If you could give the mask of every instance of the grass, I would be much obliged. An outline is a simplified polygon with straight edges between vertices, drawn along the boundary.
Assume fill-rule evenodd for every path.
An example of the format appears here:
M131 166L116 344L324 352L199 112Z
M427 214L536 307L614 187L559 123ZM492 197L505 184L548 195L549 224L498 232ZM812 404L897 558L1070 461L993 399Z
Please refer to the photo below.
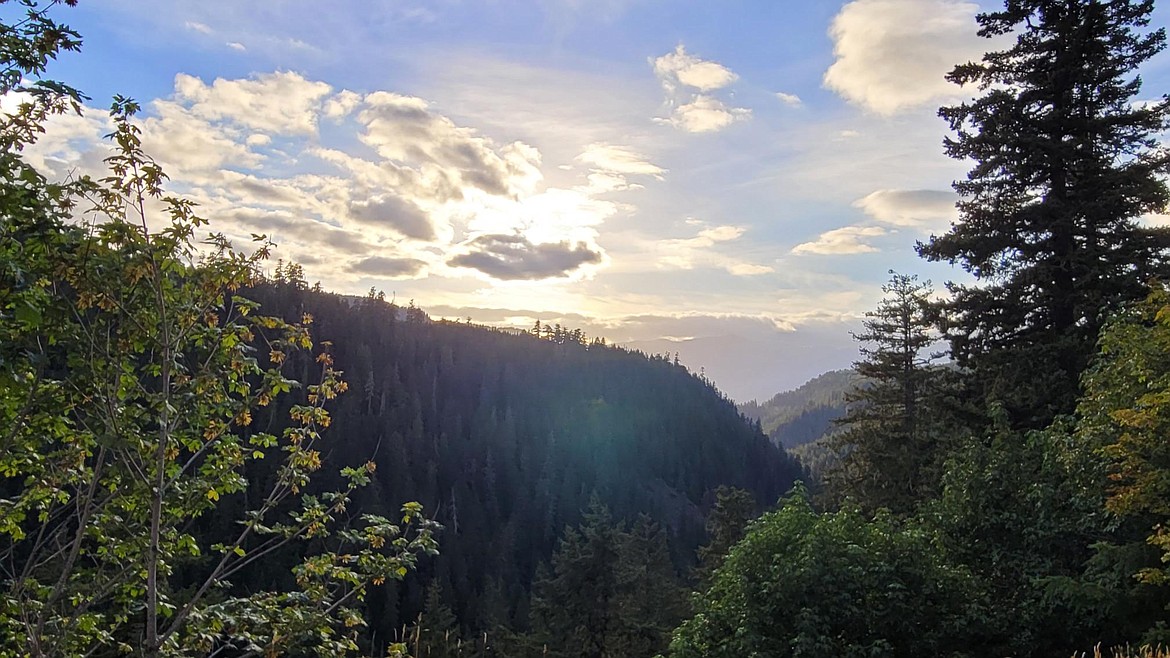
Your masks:
M1074 654L1072 658L1170 658L1170 648L1144 646L1139 648L1123 647L1115 647L1104 653L1099 646L1094 648L1091 654L1087 653L1080 653Z

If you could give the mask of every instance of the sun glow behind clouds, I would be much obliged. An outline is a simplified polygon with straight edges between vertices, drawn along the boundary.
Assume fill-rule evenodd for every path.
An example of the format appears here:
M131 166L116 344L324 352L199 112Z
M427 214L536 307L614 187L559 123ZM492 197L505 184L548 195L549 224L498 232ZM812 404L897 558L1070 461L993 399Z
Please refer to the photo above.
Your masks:
M243 241L252 233L266 233L279 242L279 255L304 263L308 272L333 287L348 289L359 281L433 277L459 279L474 273L487 282L580 279L607 263L606 251L597 244L600 226L624 207L606 196L642 188L635 180L662 181L665 171L628 147L603 143L588 144L575 159L588 167L575 186L546 186L541 151L521 141L502 144L434 110L425 99L383 91L361 95L292 73L278 72L244 79L204 81L184 73L176 76L172 96L153 101L141 123L146 151L158 154L177 191L193 197L216 229ZM30 156L49 173L68 174L54 162L84 163L97 175L103 151L100 136L108 128L102 120L61 116ZM365 152L332 148L318 127L324 120L336 124L369 150ZM89 109L87 117L101 117L100 111Z

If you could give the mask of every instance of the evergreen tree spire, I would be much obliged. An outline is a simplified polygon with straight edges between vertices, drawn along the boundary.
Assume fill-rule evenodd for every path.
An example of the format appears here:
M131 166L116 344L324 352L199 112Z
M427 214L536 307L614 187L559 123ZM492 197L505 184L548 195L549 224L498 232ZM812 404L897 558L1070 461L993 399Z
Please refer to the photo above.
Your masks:
M974 85L983 95L968 102L939 110L955 134L944 143L949 157L975 162L965 181L956 182L960 220L946 233L918 246L921 257L961 265L981 281L976 286L952 285L945 326L957 363L974 369L988 396L1003 402L1018 426L1043 426L1055 415L1073 410L1079 381L1105 317L1126 302L1143 298L1150 278L1166 273L1166 234L1140 226L1138 218L1164 209L1169 196L1162 178L1170 158L1154 139L1167 125L1169 102L1136 103L1142 82L1134 71L1166 46L1164 30L1147 31L1153 0L1007 0L1003 10L978 15L981 36L1015 35L1015 45L954 69L947 78L960 85Z

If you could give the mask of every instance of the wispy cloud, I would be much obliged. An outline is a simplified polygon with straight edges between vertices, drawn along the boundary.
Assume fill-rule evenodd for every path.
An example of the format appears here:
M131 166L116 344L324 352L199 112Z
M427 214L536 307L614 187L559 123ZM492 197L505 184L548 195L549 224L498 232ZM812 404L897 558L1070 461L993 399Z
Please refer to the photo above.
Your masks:
M183 24L187 29L202 34L209 35L213 33L213 30L207 25L201 22L195 21L187 21Z
M879 237L887 234L887 230L881 227L849 226L828 231L821 234L816 240L799 244L792 249L792 254L841 255L871 253L879 250L868 242L869 238Z
M661 180L665 170L649 161L646 157L628 147L597 142L590 144L577 158L577 160L591 166L596 170L624 174L634 174L651 176L657 179Z
M703 222L693 219L693 223L703 227L693 237L659 241L654 248L656 255L655 262L658 268L667 268L689 270L699 267L712 267L721 269L736 277L755 276L771 273L775 270L772 266L745 260L738 254L736 248L721 249L722 246L739 240L747 230L745 226L726 225L708 226Z
M956 203L959 197L953 191L937 190L905 190L883 189L874 192L854 202L854 206L861 209L877 221L894 226L918 228L924 230L945 227L957 218Z
M803 101L798 95L784 92L776 92L775 95L778 100L783 104L789 107L799 107L803 105Z

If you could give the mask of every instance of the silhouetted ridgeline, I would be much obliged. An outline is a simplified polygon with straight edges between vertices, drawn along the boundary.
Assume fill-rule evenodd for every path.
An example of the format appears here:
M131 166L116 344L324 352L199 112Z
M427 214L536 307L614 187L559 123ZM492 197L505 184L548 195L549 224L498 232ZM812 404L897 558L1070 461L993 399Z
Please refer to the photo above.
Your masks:
M321 484L326 487L336 469L373 459L378 466L376 482L359 495L362 512L392 513L403 501L418 500L447 528L440 536L441 555L402 585L379 592L371 602L371 623L376 634L399 628L418 613L427 579L437 579L445 598L465 627L485 627L499 618L522 628L526 622L530 588L537 566L549 558L566 524L577 525L594 492L619 520L645 513L667 528L677 568L688 566L704 537L704 514L714 488L724 483L750 490L761 504L771 504L799 478L799 465L742 418L733 403L704 381L670 360L584 340L578 331L542 337L449 322L432 322L418 309L404 309L384 302L313 292L298 286L283 285L247 291L268 314L294 316L311 313L316 341L331 341L337 367L344 371L351 390L333 405ZM251 578L282 578L275 564L270 572L250 574Z

